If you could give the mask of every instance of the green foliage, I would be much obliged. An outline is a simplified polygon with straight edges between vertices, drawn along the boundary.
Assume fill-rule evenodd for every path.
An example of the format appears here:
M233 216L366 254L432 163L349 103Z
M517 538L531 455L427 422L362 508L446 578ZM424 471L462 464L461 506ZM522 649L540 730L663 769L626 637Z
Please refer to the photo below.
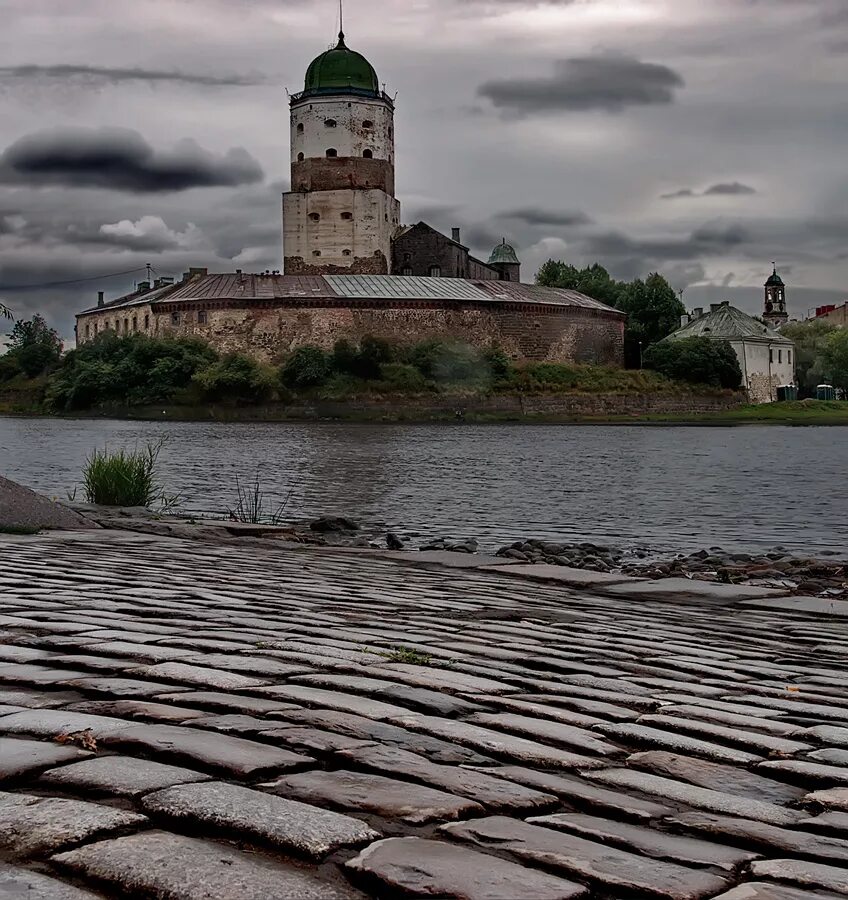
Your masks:
M281 380L284 385L293 388L306 388L313 387L323 384L329 377L331 370L331 359L327 353L317 346L305 345L296 349L286 361L282 368L280 375Z
M8 352L2 357L5 361L0 379L8 380L18 374L22 374L28 378L33 378L53 368L60 360L63 344L56 330L50 328L42 316L36 314L32 319L17 321L8 336Z
M333 372L350 375L354 377L369 380L380 379L382 366L391 362L394 357L394 350L387 340L367 335L362 338L358 348L346 340L341 340L336 343L330 360L330 367Z
M807 322L788 323L781 328L781 334L795 342L795 368L797 384L802 397L815 397L817 385L823 382L826 377L825 370L827 364L824 357L824 350L829 336L836 331L836 326L824 320L815 319Z
M644 393L654 391L666 392L675 387L663 377L653 372L637 370L624 370L611 367L546 363L534 363L515 370L506 384L502 385L517 391L529 393L547 392L600 393Z
M48 389L48 401L53 408L59 410L83 409L101 405L135 405L170 401L178 391L189 386L195 373L218 358L216 352L201 340L182 338L152 338L142 335L119 336L110 331L66 354Z
M410 665L427 666L433 665L435 658L431 655L403 645L395 645L388 650L378 651L367 651L383 657L390 662L402 663Z
M285 499L274 508L266 507L265 498L262 490L258 470L250 487L243 487L237 475L234 480L237 493L237 501L235 506L228 509L227 513L230 520L242 523L257 524L267 524L275 526L279 526L283 524L285 511L288 505L293 489L289 491Z
M381 375L381 382L391 391L402 393L419 393L427 390L429 386L428 381L420 371L412 365L400 363L387 363L382 366Z
M166 496L156 481L156 468L162 443L148 444L143 450L110 452L106 449L94 451L87 461L83 474L83 485L86 502L106 506L150 506L159 501L167 506L175 504L176 498Z
M551 259L541 266L536 277L537 284L548 287L556 287L578 291L610 306L616 307L622 290L626 283L613 280L607 270L597 263L580 270L569 264Z
M701 337L692 337L683 339L659 342L649 347L644 354L644 365L672 379L736 390L742 382L742 374L738 359L729 342L713 340Z
M420 371L425 378L438 382L455 384L460 383L478 383L490 380L491 375L489 367L480 350L467 344L431 339L413 346L408 353L408 361Z
M230 354L195 373L194 380L201 388L205 397L210 400L249 403L257 403L268 399L273 389L273 378L263 367L252 358L241 354Z
M483 351L482 357L487 366L492 377L496 382L505 381L511 377L514 371L514 367L511 360L504 351L496 347L494 348L488 348Z
M823 361L832 384L844 391L848 391L848 329L842 328L827 336L822 352Z

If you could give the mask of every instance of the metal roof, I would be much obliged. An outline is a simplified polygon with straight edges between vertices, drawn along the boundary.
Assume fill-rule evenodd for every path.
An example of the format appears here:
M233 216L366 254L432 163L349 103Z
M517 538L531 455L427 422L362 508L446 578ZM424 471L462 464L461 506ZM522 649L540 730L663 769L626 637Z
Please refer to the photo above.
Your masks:
M145 291L141 293L137 291L111 301L83 310L82 313L101 312L118 308L128 308L147 304L155 301L174 289L175 284L169 284L158 288Z
M726 303L724 303L717 308L691 321L668 336L666 340L675 340L697 336L715 339L732 340L747 339L774 343L793 344L793 342L757 319Z
M478 283L462 279L420 276L390 275L326 275L325 279L336 295L354 298L407 299L476 300L484 300L489 299L476 287Z

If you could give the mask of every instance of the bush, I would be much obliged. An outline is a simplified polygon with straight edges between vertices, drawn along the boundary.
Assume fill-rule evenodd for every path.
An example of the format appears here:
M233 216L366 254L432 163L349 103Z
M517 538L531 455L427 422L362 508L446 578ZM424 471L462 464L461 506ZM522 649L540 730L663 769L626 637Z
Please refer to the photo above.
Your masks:
M382 366L393 361L393 349L387 340L370 336L364 336L358 349L348 341L342 339L336 343L330 361L330 366L333 372L351 375L357 378L369 380L375 380L380 378Z
M428 390L429 384L422 373L418 369L411 365L400 363L389 363L382 366L382 380L388 390L409 393L416 393Z
M176 498L167 498L156 482L156 467L162 444L147 444L145 450L111 452L95 450L86 462L83 485L87 503L111 506L150 506L159 500L171 505Z
M272 389L272 379L264 369L253 358L238 354L230 354L196 373L194 379L209 400L251 403L260 402L268 398Z
M426 378L441 382L451 383L478 381L489 378L489 369L479 350L467 344L442 341L438 339L432 339L413 346L408 354L408 361L418 369Z
M483 358L489 369L492 378L496 381L507 381L514 375L515 369L512 362L505 352L499 348L490 348L483 351Z
M304 388L313 387L324 383L331 373L330 358L319 346L306 345L296 349L282 367L280 377L284 385L294 388Z
M9 335L9 349L7 356L13 357L18 368L28 378L33 378L55 367L60 358L63 345L56 330L50 328L42 316L36 314L30 321L16 321Z
M662 341L649 347L644 353L643 362L645 366L671 379L730 389L738 389L742 381L742 374L738 359L728 341L717 341L701 337L691 337L679 340Z

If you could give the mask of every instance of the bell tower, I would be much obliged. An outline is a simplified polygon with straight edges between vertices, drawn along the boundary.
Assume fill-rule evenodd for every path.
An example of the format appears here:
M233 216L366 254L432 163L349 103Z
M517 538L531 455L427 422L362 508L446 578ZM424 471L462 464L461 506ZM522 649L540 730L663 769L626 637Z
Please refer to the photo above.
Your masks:
M785 284L776 271L776 264L773 263L773 272L764 284L765 294L763 320L772 328L777 329L788 321L789 316L786 310L786 295Z
M307 69L304 90L290 97L291 153L291 190L283 195L283 253L285 274L389 274L391 261L391 243L400 223L400 207L394 193L394 102L380 87L376 72L364 56L348 48L341 30L336 45L318 56Z

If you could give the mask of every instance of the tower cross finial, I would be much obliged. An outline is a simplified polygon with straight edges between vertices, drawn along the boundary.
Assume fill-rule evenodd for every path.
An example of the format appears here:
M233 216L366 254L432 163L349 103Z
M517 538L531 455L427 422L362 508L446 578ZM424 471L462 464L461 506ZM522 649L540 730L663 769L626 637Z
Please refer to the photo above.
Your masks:
M342 43L344 39L343 18L343 0L339 0L339 39Z

